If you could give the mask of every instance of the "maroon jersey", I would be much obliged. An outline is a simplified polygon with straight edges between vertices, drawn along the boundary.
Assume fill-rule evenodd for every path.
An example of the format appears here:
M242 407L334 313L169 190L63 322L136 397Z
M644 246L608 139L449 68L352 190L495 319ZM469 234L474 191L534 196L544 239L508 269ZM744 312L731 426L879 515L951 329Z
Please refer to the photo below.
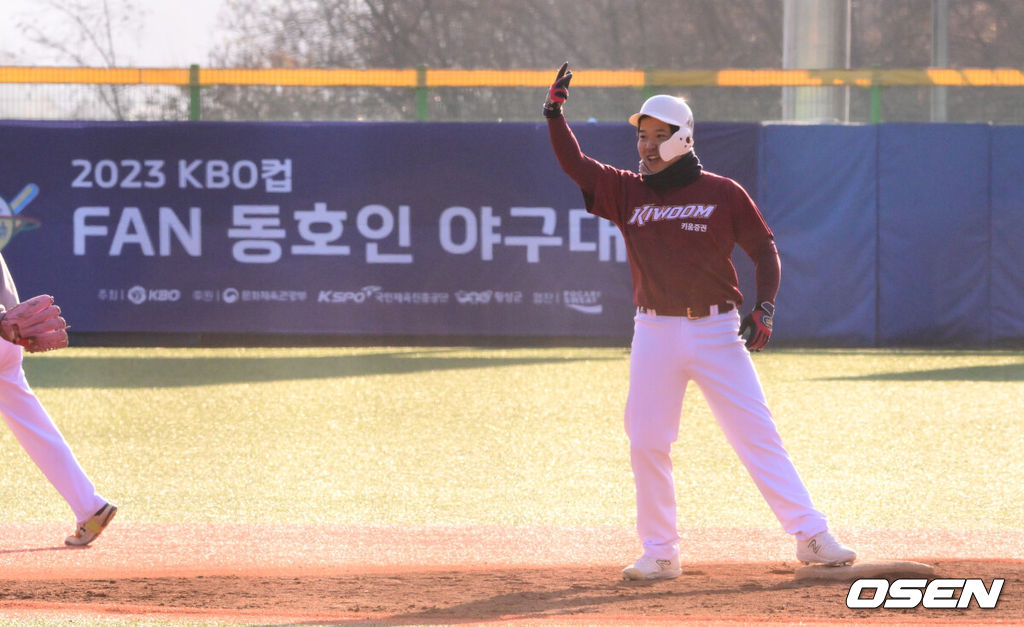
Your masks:
M563 117L548 120L553 147L563 169L582 189L588 212L616 223L624 238L633 279L635 304L671 315L685 315L688 307L704 309L711 305L732 302L738 307L743 301L731 255L737 244L757 263L769 245L774 256L773 235L753 201L742 187L731 179L704 171L689 185L658 190L645 183L640 174L615 168L584 156ZM767 285L763 294L759 275L758 298L773 301L779 284Z

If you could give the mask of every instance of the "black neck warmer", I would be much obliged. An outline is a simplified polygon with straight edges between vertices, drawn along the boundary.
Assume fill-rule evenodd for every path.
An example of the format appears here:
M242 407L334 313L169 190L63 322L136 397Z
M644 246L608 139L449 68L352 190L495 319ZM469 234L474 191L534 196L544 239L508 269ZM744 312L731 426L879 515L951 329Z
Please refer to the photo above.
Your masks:
M658 191L675 187L685 187L698 179L702 171L702 166L695 153L692 150L677 161L658 173L643 173L642 178L645 183Z

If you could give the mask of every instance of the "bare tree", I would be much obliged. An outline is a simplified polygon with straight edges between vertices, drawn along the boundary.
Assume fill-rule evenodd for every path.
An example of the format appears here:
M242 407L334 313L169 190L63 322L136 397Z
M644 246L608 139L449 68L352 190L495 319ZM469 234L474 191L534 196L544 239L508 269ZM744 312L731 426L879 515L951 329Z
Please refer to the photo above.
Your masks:
M83 67L115 67L120 66L118 33L137 32L142 21L143 6L136 0L43 0L35 10L37 14L52 15L57 19L37 20L19 20L18 25L32 42L43 49L54 53L56 62ZM129 107L125 100L125 87L115 85L99 85L97 89L101 101L116 120L124 120L129 118Z
M635 0L284 0L269 6L254 0L235 0L220 26L234 37L213 55L213 61L222 66L267 67L370 67L515 68L555 69L565 59L581 70L650 67L664 69L778 65L781 56L781 0L739 0L728 3L711 3L701 0L665 0L656 4ZM292 89L288 90L215 88L204 93L205 118L229 119L242 110L251 119L412 119L416 112L413 92L400 89ZM483 88L479 89L435 89L430 92L430 118L438 120L503 119L535 119L537 106L537 89ZM639 93L621 89L589 90L585 98L576 98L571 108L579 117L620 120L635 108ZM765 100L777 100L777 94L764 93Z
M220 26L232 39L213 54L213 62L224 67L411 68L423 65L438 68L553 69L568 60L580 75L591 69L704 69L781 67L783 0L659 0L401 0L233 0ZM398 120L416 119L415 92L402 88L217 88L204 92L205 119L339 119ZM931 57L931 0L851 0L853 13L852 63L854 67L927 67ZM950 57L955 66L1020 66L1024 55L1024 4L1016 0L950 0ZM538 88L431 89L428 112L430 120L536 120ZM781 110L779 88L677 88L648 84L647 91L669 91L689 98L700 120L778 120ZM622 120L633 111L643 94L633 89L574 88L568 110L574 119ZM1019 97L1008 96L1010 88L996 88L1000 97L980 97L982 90L966 89L950 94L950 107L984 120L1020 114ZM886 119L927 119L928 87L890 89L885 96ZM870 92L858 89L853 107L858 119L866 119Z
M855 67L922 68L931 65L933 0L904 0L897 2L874 0L854 0L852 63ZM979 67L1020 67L1024 61L1024 40L1018 35L1024 28L1024 4L1016 0L950 0L948 20L949 36L949 63L952 68ZM1021 88L1002 87L982 88L950 88L948 95L949 119L972 122L1024 122L1024 109L1020 104L1024 92ZM924 86L887 89L884 98L883 119L890 120L923 121L929 120L931 87ZM868 108L868 95L866 91L858 93L861 109Z

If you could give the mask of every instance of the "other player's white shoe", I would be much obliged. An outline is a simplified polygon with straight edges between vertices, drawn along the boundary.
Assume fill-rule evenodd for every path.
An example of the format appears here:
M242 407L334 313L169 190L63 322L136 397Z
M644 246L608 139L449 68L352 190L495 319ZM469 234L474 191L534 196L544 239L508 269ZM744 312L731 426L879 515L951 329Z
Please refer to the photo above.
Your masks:
M849 564L856 560L856 552L837 541L828 531L824 531L805 541L798 540L796 555L798 560L806 564L819 563L836 566Z
M117 511L117 507L112 504L107 503L90 518L78 525L74 534L65 538L65 544L69 546L86 546L99 536L113 518Z
M643 556L633 564L622 570L623 578L629 580L674 579L681 575L681 569L678 556L671 559L656 559L652 557Z

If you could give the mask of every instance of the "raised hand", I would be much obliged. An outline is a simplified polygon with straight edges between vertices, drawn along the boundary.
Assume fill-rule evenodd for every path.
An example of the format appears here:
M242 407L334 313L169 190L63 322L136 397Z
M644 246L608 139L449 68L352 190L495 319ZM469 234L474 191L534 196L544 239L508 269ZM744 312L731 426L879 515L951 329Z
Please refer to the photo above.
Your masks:
M562 115L562 105L568 98L568 88L573 75L568 68L568 62L564 62L560 68L555 81L551 86L544 104L543 111L545 117L553 118Z

